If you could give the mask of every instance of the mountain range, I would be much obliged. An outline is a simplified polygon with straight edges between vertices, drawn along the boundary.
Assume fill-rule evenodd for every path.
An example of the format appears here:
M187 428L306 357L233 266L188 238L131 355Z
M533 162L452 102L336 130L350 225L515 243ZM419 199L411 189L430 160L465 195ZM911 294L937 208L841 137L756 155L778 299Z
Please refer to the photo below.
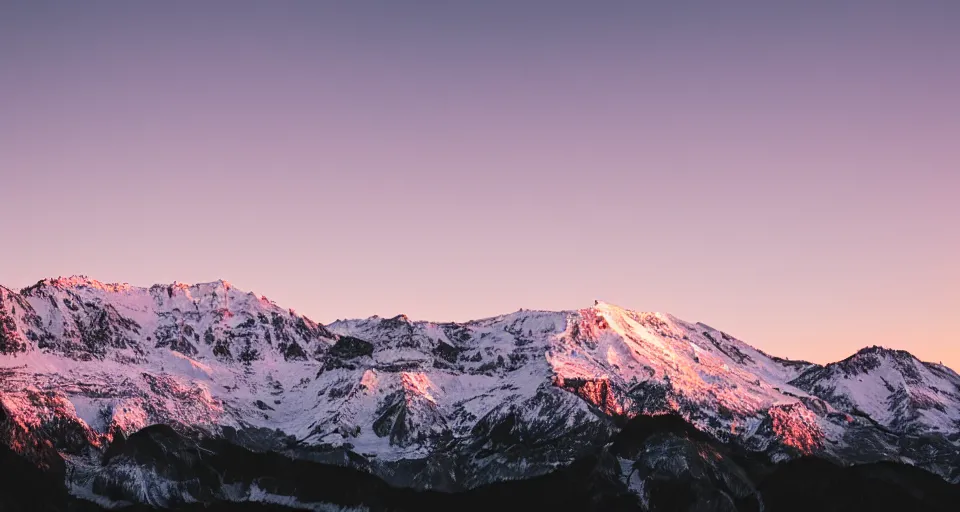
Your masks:
M943 365L923 362L904 351L869 346L839 362L822 365L768 355L724 331L662 313L637 312L599 301L583 309L559 312L526 310L463 323L414 321L402 315L321 324L223 281L138 287L77 276L44 280L18 291L0 287L0 439L5 501L8 510L35 510L33 499L42 493L46 510L181 509L437 510L525 510L547 508L570 510L845 510L870 509L955 510L960 507L960 375Z

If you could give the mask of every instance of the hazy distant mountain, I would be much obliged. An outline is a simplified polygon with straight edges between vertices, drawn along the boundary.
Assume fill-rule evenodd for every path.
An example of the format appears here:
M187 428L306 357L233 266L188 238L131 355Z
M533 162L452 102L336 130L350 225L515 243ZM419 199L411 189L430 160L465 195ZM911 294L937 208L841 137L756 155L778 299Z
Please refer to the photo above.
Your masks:
M134 504L173 507L250 502L322 510L343 506L390 510L517 508L508 495L538 497L542 506L572 510L787 510L805 504L811 507L878 505L953 511L960 474L960 376L945 366L921 362L906 352L873 347L826 366L772 357L721 331L661 313L639 313L604 303L572 312L525 311L464 323L419 322L402 316L340 321L324 326L225 282L134 287L74 277L45 280L18 292L0 287L0 433L5 467L36 468L16 473L32 485L51 488L49 508L95 506L66 494L113 508ZM19 484L6 494L11 510L17 506Z

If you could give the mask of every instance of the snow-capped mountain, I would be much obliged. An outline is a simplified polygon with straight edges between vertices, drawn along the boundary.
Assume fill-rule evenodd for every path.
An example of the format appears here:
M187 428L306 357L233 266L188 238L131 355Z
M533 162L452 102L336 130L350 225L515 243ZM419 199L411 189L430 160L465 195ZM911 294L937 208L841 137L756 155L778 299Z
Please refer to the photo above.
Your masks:
M0 287L0 440L39 467L54 469L62 456L70 489L79 495L167 505L185 494L203 502L195 487L171 485L163 470L140 467L135 456L103 456L148 425L163 424L187 439L221 439L258 453L281 453L293 459L352 467L401 487L460 491L491 483L549 474L607 446L630 418L676 413L715 441L776 462L810 454L843 464L891 460L917 465L954 482L960 479L960 377L947 367L920 362L906 353L870 347L841 362L824 366L772 357L721 331L661 313L639 313L601 302L573 312L523 311L460 324L413 321L404 316L340 321L324 326L226 282L162 285L143 288L73 277L45 280L17 292ZM628 452L620 481L642 499L642 485L632 468L642 458L649 466L652 452ZM231 493L234 500L255 500L262 492L249 487Z
M907 352L874 346L863 349L847 359L821 367L811 367L793 380L792 384L824 399L848 412L865 416L888 428L898 432L956 434L960 431L960 375L940 364L921 362Z

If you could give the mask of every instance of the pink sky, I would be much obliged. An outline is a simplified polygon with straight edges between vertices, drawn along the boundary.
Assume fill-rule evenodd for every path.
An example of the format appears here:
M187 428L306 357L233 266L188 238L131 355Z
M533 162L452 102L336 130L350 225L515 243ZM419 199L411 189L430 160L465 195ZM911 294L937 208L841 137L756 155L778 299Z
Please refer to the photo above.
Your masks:
M596 298L634 309L664 311L725 330L772 354L821 362L840 359L869 344L889 345L960 369L960 57L960 8L953 2L890 3L834 2L831 7L650 8L632 3L545 3L524 8L502 1L475 7L428 2L346 8L324 3L170 3L160 4L7 2L0 6L0 223L0 284L18 288L49 276L76 274L141 285L225 279L320 321L402 313L418 319L464 320L517 310L586 308Z

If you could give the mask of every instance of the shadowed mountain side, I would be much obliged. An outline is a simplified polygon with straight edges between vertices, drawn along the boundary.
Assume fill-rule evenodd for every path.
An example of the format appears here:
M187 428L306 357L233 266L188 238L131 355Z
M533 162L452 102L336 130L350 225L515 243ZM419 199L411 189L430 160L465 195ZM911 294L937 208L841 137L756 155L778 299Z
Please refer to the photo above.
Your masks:
M928 472L903 464L883 463L841 467L820 459L802 458L778 466L732 445L720 444L677 416L635 417L601 449L549 474L522 480L500 482L457 493L396 488L367 473L343 467L291 459L275 453L257 453L221 439L192 440L163 425L150 426L114 443L105 453L102 470L90 485L120 509L132 512L158 509L193 511L243 510L262 511L302 509L321 510L362 509L374 511L528 511L532 509L568 511L718 511L734 512L822 510L827 511L873 510L951 512L960 498L960 488ZM70 497L55 475L45 474L9 450L0 451L5 475L0 503L3 510L102 511L100 505ZM152 505L122 505L132 501L147 501ZM642 492L629 492L639 483Z

